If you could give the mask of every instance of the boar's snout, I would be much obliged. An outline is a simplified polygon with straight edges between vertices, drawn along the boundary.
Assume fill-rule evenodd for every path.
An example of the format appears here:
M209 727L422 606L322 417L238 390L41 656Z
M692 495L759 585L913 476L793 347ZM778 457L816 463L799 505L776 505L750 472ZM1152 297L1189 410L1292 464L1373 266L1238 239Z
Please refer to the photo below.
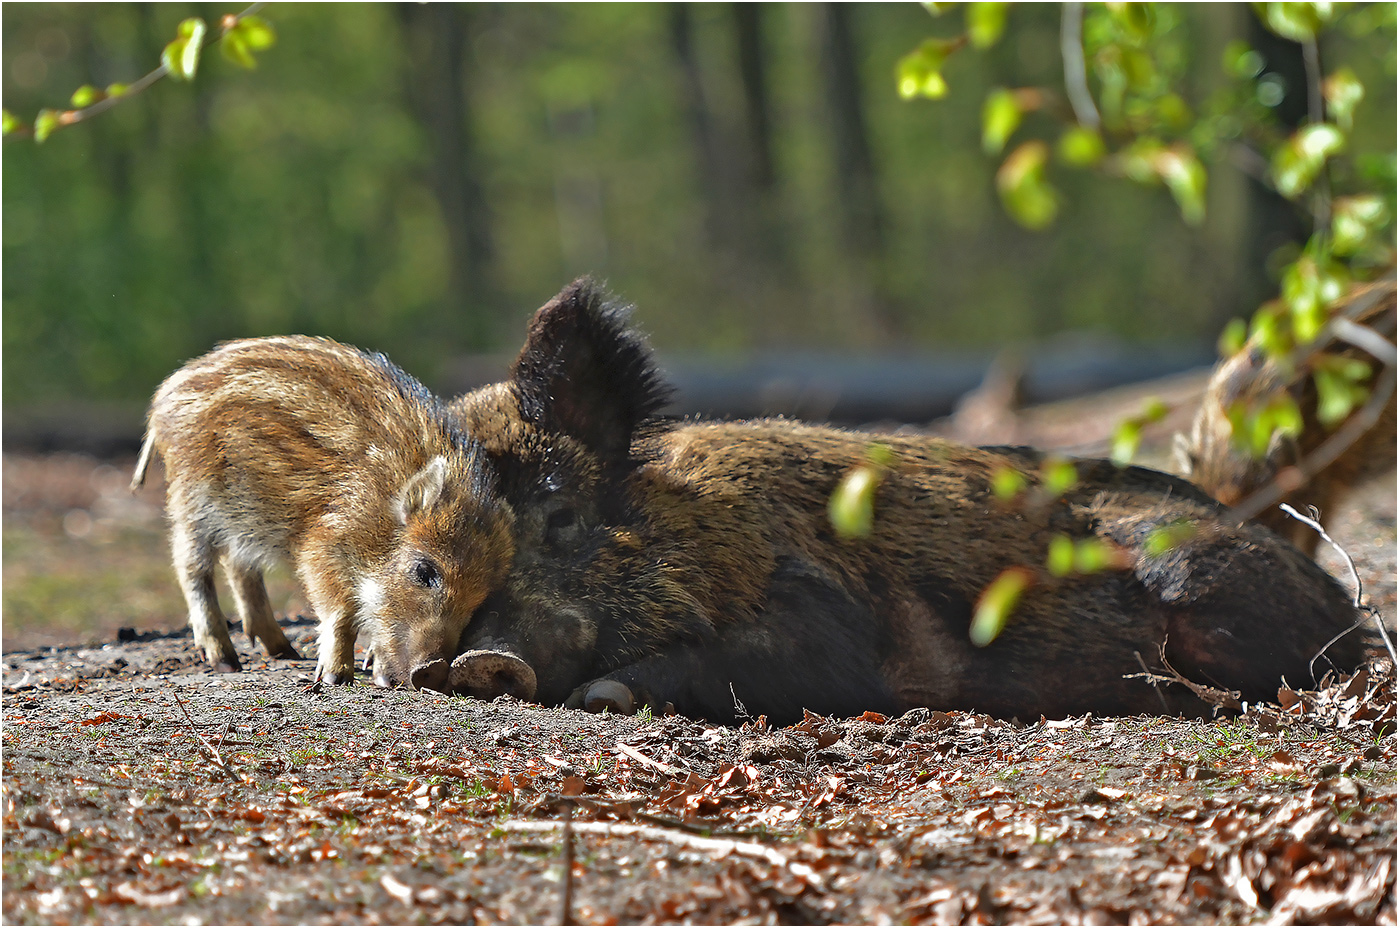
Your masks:
M527 701L533 699L537 685L535 672L528 664L516 656L505 652L478 649L465 652L452 661L450 673L450 685L453 692L473 696L486 701L505 694Z
M450 667L447 661L437 658L417 665L410 671L410 683L417 690L430 690L442 693L449 693L449 687Z

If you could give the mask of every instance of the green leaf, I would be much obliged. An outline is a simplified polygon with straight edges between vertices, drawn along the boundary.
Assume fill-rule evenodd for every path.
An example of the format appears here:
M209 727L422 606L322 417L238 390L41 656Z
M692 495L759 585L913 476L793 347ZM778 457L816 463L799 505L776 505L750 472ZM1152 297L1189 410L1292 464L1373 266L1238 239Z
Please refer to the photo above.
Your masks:
M982 143L983 151L990 155L1001 152L1009 139L1021 122L1022 113L1015 93L1009 90L998 88L989 93L985 101L982 112L983 135Z
M1159 557L1181 546L1194 537L1197 531L1196 525L1188 519L1177 519L1157 527L1150 531L1145 540L1144 549L1148 556Z
M107 97L118 97L123 95L129 90L128 85L121 83L115 83L108 85L105 91Z
M1047 551L1046 567L1050 574L1056 577L1064 577L1070 574L1074 569L1074 555L1075 547L1072 539L1068 535L1058 534L1051 538Z
M1045 493L1052 497L1058 497L1074 487L1079 482L1079 474L1074 463L1067 459L1053 456L1048 458L1042 463L1040 471L1041 486Z
M1344 149L1346 138L1337 127L1327 123L1314 123L1303 127L1275 153L1271 167L1275 185L1281 194L1291 199L1298 197L1309 188L1323 167L1328 158Z
M1256 11L1267 28L1285 38L1301 43L1314 39L1321 26L1331 18L1332 3L1281 2L1270 2L1261 4L1254 4Z
M1143 408L1137 417L1140 422L1147 423L1154 423L1162 421L1170 411L1170 406L1158 397L1149 397L1144 402Z
M1358 406L1365 402L1366 395L1364 389L1358 397L1353 385L1349 384L1334 371L1320 369L1313 372L1313 377L1317 392L1317 418L1324 426L1331 427L1342 421Z
M183 20L179 25L176 39L167 44L162 54L161 59L172 79L184 81L192 80L197 70L202 44L206 30L206 25L202 19L196 17Z
M1120 467L1126 467L1131 463L1137 452L1142 438L1142 425L1139 421L1129 418L1119 423L1114 433L1110 456L1111 460Z
M1333 203L1332 224L1332 252L1340 256L1354 254L1376 239L1389 220L1389 215L1383 198L1376 194L1337 198Z
M34 137L36 142L42 143L61 125L59 112L49 109L41 109L35 118L34 127Z
M969 630L969 637L973 644L980 647L988 645L1000 635L1023 594L1033 581L1033 574L1026 567L1014 566L1002 571L983 591L978 600Z
M1058 209L1057 195L1044 179L1044 168L1048 155L1048 148L1043 141L1033 140L1022 144L1006 158L996 175L996 184L1004 206L1013 219L1028 229L1037 230L1046 227L1053 221Z
M985 49L995 44L1003 34L1010 4L1002 2L976 2L968 4L966 15L967 28L969 39L974 48Z
M17 118L7 110L0 110L0 134L7 135L23 128L24 124Z
M253 53L270 47L275 44L276 36L271 26L259 16L248 16L240 19L224 33L220 40L220 49L225 58L242 67L253 69L257 63Z
M276 42L276 34L271 24L260 16L250 15L241 18L232 30L240 33L251 50L260 51L273 47Z
M1010 502L1020 495L1025 489L1027 485L1025 477L1017 470L1008 466L1001 466L994 471L992 477L992 487L994 495L1003 502Z
M1116 155L1117 165L1127 177L1141 184L1153 184L1161 179L1156 166L1158 158L1165 149L1159 140L1151 137L1141 137Z
M1100 539L1093 538L1081 540L1074 547L1074 570L1076 574L1087 575L1096 574L1116 565L1119 561L1117 549Z
M1139 2L1107 3L1108 11L1126 38L1137 43L1142 43L1151 37L1156 25L1156 15L1152 4Z
M1328 113L1341 129L1348 131L1352 129L1352 116L1356 107L1364 97L1365 93L1364 87L1351 69L1344 66L1324 81L1321 90L1328 107Z
M956 2L922 2L921 5L932 15L936 17L948 12L958 5Z
M1222 57L1222 67L1227 74L1242 79L1254 78L1263 71L1265 64L1263 56L1243 40L1232 40L1226 47Z
M1280 301L1270 301L1259 308L1252 317L1250 327L1250 339L1258 344L1268 356L1277 359L1285 357L1294 345L1291 329L1283 324L1286 308Z
M881 475L879 469L866 465L861 465L851 470L842 480L834 492L829 502L829 517L839 537L846 538L856 538L868 536L873 529L874 513L874 498L880 482Z
M1217 344L1218 350L1222 358L1227 358L1231 357L1243 348L1247 337L1248 328L1246 323L1241 317L1231 319L1222 332Z
M230 30L222 36L219 43L221 53L225 59L241 67L252 69L256 67L256 61L242 36L238 34L236 30Z
M80 109L88 107L102 98L102 93L91 85L83 85L74 92L70 98L70 102L73 107Z
M1158 155L1154 166L1176 201L1184 221L1190 225L1199 225L1205 217L1205 197L1206 175L1205 168L1193 152L1183 144L1161 151Z
M897 66L897 85L901 98L912 99L920 96L938 100L947 94L948 87L940 72L948 56L962 46L964 40L960 38L950 39L933 38L925 41L914 51L901 58Z
M1089 127L1076 125L1069 128L1061 135L1057 147L1057 153L1061 161L1074 167L1089 167L1101 161L1107 152L1102 137L1097 130Z
M1319 335L1328 318L1328 307L1341 298L1349 283L1349 276L1344 266L1329 260L1320 261L1311 254L1304 254L1284 269L1281 284L1282 298L1289 310L1294 339L1300 343L1309 342Z

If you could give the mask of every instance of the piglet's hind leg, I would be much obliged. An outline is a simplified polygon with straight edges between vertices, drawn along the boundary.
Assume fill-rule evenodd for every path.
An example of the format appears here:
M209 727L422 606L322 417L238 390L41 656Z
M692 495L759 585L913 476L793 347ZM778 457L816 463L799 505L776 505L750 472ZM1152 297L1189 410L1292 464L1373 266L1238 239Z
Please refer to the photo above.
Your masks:
M172 529L171 540L173 561L189 610L190 623L195 643L211 666L217 671L240 671L241 667L234 645L229 635L227 621L219 607L214 581L214 552L211 545L178 522Z
M261 569L236 564L232 559L225 556L223 563L245 631L253 641L260 642L268 655L275 658L300 659L300 655L288 640L275 619L268 598Z

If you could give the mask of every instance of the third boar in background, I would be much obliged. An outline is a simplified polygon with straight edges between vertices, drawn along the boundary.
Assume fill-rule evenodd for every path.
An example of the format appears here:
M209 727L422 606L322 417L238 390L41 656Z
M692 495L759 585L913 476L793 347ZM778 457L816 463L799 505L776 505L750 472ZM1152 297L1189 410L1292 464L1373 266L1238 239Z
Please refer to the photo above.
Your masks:
M1318 395L1314 379L1306 374L1290 375L1253 340L1214 371L1189 435L1177 435L1175 449L1176 466L1187 477L1228 506L1236 506L1312 453L1341 425L1327 429L1317 416ZM1355 485L1396 468L1397 410L1394 390L1376 423L1338 457L1309 478L1301 487L1279 490L1279 500L1305 513L1308 505L1318 508L1320 522L1326 526L1338 503ZM1286 391L1297 402L1303 416L1303 431L1295 438L1276 432L1262 458L1257 458L1235 437L1230 414L1238 404L1261 409L1273 396ZM1348 295L1347 304L1362 308L1353 321L1369 328L1394 346L1396 335L1396 282L1393 275ZM1256 519L1278 532L1307 554L1314 555L1320 538L1315 531L1271 504ZM1362 360L1372 368L1369 387L1373 390L1385 387L1376 380L1384 365L1358 348L1335 340L1321 350L1326 354Z
M274 656L297 657L274 618L263 585L262 569L275 559L289 557L320 622L318 677L337 684L353 681L353 648L357 630L370 631L378 682L445 689L451 660L465 623L489 591L501 583L512 554L509 512L498 503L490 464L479 445L455 428L426 389L386 359L324 339L290 336L230 342L182 367L163 382L151 403L146 439L132 485L141 485L153 453L165 462L173 559L188 605L196 645L215 668L238 671L239 661L214 591L214 562L220 555L246 631Z
M469 691L490 697L489 674L502 655L531 666L535 687L502 678L495 692L628 712L644 703L718 721L735 719L737 706L780 722L801 718L802 710L842 715L925 706L1030 718L1084 713L1203 712L1208 708L1184 688L1123 677L1167 662L1192 681L1239 690L1250 700L1275 697L1281 678L1302 686L1313 682L1315 657L1338 636L1316 667L1355 667L1365 658L1351 602L1328 574L1264 527L1226 525L1220 505L1184 480L1148 470L1081 461L1077 485L1032 507L1006 504L992 490L997 472L1013 468L1036 493L1041 456L1025 449L978 449L932 439L869 434L775 420L731 423L669 422L652 418L666 395L644 343L589 282L581 280L536 313L511 380L460 398L449 409L486 447L502 471L502 490L516 513L516 558L504 588L490 597L467 629L453 675L474 678ZM1120 570L1052 579L1042 568L1003 633L985 649L972 646L968 634L975 605L987 585L1009 566L1042 566L1052 536L1101 540L1123 556ZM874 530L864 538L840 539L827 518L827 502L843 477L877 440L894 454L876 495ZM1153 553L1155 531L1183 523L1194 528L1177 547Z

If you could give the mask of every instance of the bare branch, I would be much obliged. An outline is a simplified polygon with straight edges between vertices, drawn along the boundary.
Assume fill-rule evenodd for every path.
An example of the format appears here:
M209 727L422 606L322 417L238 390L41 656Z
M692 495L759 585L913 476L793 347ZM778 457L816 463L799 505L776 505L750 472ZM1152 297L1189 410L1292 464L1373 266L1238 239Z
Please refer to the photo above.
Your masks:
M1063 6L1060 38L1062 58L1064 63L1064 77L1067 95L1077 122L1081 125L1098 129L1101 119L1088 88L1082 36L1083 2L1069 2Z
M1329 325L1332 334L1339 340L1357 347L1370 354L1383 364L1391 366L1396 365L1397 359L1396 346L1386 340L1373 329L1345 318L1335 318Z
M1312 508L1313 518L1306 517L1287 504L1280 504L1280 509L1312 528L1341 555L1350 570L1355 586L1353 606L1361 611L1362 584L1353 560L1347 551L1329 535L1316 519L1317 513L1316 509ZM1381 638L1390 654L1393 662L1397 662L1397 653L1383 625L1379 611L1372 609L1366 610L1375 621ZM1335 642L1364 624L1363 619L1329 641L1314 658L1314 662Z
M87 107L75 110L64 110L58 114L58 128L75 125L100 114L122 102L135 96L169 75L169 68L163 63L152 71L132 83L120 94L107 97ZM201 46L201 50L222 38L243 19L255 13L264 6L265 2L255 2L241 12L224 16L220 21L221 29L216 38L213 34L207 34ZM24 132L11 132L9 136L32 135L32 128Z
M731 854L758 859L789 871L819 892L824 891L822 878L814 869L805 863L794 860L775 849L758 843L709 838L656 827L600 822L571 823L570 827L574 832L616 837L634 837L646 840L665 842L675 845L713 853L720 857ZM499 824L497 828L506 832L556 832L566 827L561 821L531 821L511 820Z
M205 758L215 765L236 782L243 783L243 777L225 762L218 751L198 730L197 725L190 715L183 700L177 690L174 694L177 703L186 719L189 723L192 731L199 743L197 747Z
M1293 487L1300 486L1331 464L1348 448L1375 425L1386 408L1396 389L1396 367L1392 364L1385 367L1376 378L1371 396L1365 405L1293 468L1297 474L1291 482ZM1276 502L1289 491L1276 480L1270 482L1235 506L1225 518L1240 523L1248 521Z

